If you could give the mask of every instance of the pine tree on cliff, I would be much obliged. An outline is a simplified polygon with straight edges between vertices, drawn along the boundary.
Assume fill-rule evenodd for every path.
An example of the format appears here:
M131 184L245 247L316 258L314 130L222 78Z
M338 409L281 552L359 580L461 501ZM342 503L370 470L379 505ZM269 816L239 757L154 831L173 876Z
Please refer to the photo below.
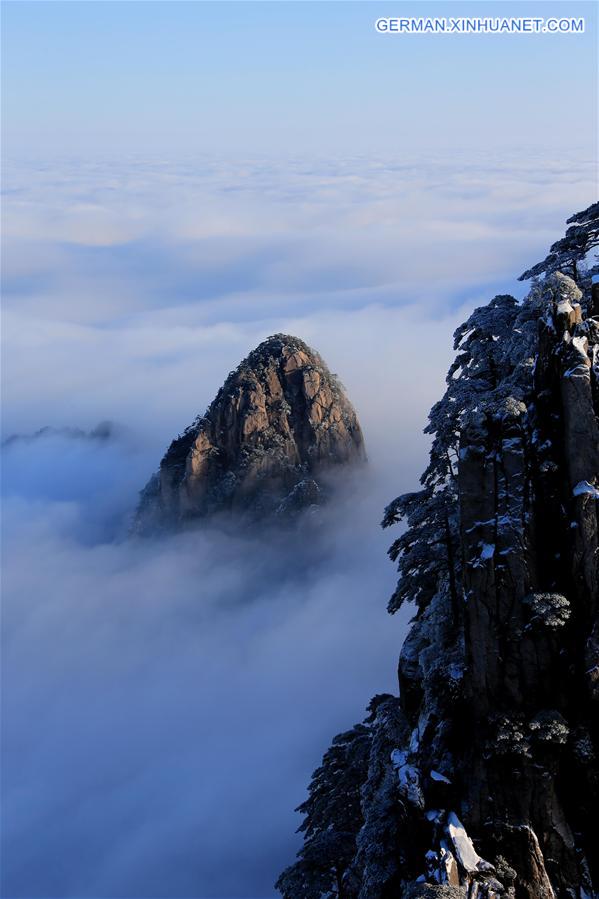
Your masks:
M526 280L558 271L572 276L575 281L579 281L580 273L580 265L585 259L590 250L599 245L599 201L572 216L566 221L569 226L564 237L557 241L550 247L550 251L545 259L526 271L520 276L519 280Z
M360 802L360 788L366 779L371 741L370 727L359 723L351 730L336 736L323 758L321 766L314 772L309 788L309 798L296 809L305 816L298 830L304 834L304 843L298 854L298 860L284 871L275 885L285 899L319 899L325 897L346 898L343 882L344 875L356 852L356 837L363 823Z
M443 579L448 579L455 616L459 615L459 561L457 557L458 523L456 476L460 433L465 415L477 406L482 409L492 404L494 394L505 368L505 339L510 333L518 307L517 301L511 295L498 295L486 306L478 308L454 333L454 349L457 355L447 374L447 387L444 397L432 407L425 432L433 435L429 464L421 479L424 490L399 496L386 509L382 524L387 528L405 518L408 529L394 542L389 551L391 559L398 562L400 576L397 587L389 602L388 611L395 613L406 600L415 602L421 613L437 591Z

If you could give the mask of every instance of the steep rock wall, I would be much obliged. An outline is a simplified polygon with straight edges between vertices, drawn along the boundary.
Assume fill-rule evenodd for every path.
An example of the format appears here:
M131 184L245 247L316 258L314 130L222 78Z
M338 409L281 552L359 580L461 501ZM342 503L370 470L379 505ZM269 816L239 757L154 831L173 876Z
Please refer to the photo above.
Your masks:
M592 296L590 278L580 286L556 271L534 287L523 303L502 295L476 311L456 333L457 358L448 375L446 396L431 411L429 431L434 435L430 464L422 477L423 490L397 498L385 511L385 527L407 518L407 529L392 545L389 555L399 560L400 582L388 608L394 612L407 599L418 609L399 659L399 695L376 703L367 722L371 755L362 787L361 811L351 831L350 862L334 858L337 888L330 885L331 860L318 854L319 829L278 883L285 899L336 895L341 899L586 899L599 896L599 657L598 592L599 426L599 296ZM335 788L319 802L330 807L325 833L336 833Z
M470 897L512 895L534 899L589 896L599 889L596 811L599 801L598 776L597 651L599 440L596 373L592 367L599 351L599 322L583 314L583 294L569 278L555 273L514 317L501 371L490 401L465 412L460 432L457 476L460 607L456 618L445 582L407 639L400 661L400 705L410 726L412 750L406 759L422 792L418 803L404 790L404 814L422 823L429 820L428 845L421 844L421 863L405 869L392 889L418 892L418 882L428 883L429 889L458 888Z

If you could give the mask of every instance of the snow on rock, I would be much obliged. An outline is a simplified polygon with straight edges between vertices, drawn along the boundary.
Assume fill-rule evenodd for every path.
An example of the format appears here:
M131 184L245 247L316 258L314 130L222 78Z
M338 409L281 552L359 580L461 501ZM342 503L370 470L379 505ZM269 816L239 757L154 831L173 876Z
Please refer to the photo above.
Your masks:
M400 786L400 790L409 801L418 808L424 808L424 799L420 783L420 774L418 768L408 762L408 754L404 751L396 749L391 752L391 761L397 773Z
M451 780L442 774L434 770L431 770L430 775L433 780L437 782L442 782L447 784L451 784Z
M438 852L433 850L426 851L425 859L427 868L428 880L438 884L459 887L460 885L458 866L454 855L448 845L442 841Z
M439 854L440 870L440 882L453 886L460 887L458 866L454 855L446 844L442 842Z
M585 357L587 357L588 345L588 339L583 336L576 336L572 338L572 345L579 353Z
M440 820L443 813L441 810L436 809L432 809L425 812L425 816L427 820L433 823L439 823Z
M573 307L568 299L563 299L558 303L556 308L556 312L558 316L567 316L574 311Z
M595 498L595 499L599 499L599 489L585 480L583 480L576 484L572 491L574 496L589 495Z
M459 863L467 873L493 873L495 869L492 865L480 857L475 851L474 846L465 829L455 812L451 811L448 816L448 832L451 840Z

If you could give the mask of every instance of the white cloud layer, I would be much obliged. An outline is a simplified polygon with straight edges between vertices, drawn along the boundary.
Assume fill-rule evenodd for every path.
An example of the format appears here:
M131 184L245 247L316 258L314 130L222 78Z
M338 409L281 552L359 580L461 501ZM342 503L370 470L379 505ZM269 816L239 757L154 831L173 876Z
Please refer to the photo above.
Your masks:
M359 720L372 693L395 689L395 662L406 623L384 612L396 575L384 552L391 538L378 528L383 506L402 490L415 489L428 447L422 433L428 409L440 394L451 355L451 333L468 309L514 287L514 278L560 235L564 217L592 200L592 170L582 161L525 158L322 161L146 161L7 165L4 174L4 435L31 432L44 425L90 428L106 418L122 427L106 442L55 435L10 444L4 451L3 815L4 893L13 897L259 899L273 895L272 882L296 849L294 808L303 798L308 778L333 734ZM140 490L172 437L208 405L227 374L261 339L278 330L296 334L318 349L345 384L363 422L371 464L359 487L342 495L310 539L225 535L215 529L142 544L126 540L126 525Z

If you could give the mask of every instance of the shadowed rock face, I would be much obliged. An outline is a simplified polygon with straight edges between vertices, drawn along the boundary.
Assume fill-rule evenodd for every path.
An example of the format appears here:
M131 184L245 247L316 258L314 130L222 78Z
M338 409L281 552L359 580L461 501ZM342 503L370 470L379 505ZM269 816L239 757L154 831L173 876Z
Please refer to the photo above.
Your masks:
M237 512L257 517L295 512L320 503L323 493L321 479L327 470L365 460L364 440L356 415L338 380L329 370L319 355L297 338L278 333L260 344L229 376L208 410L172 442L160 464L160 469L143 491L137 516L136 529L141 533L165 526L170 527L217 512Z
M587 279L579 285L557 271L535 286L521 305L506 295L477 310L456 333L457 364L451 368L445 397L431 411L433 450L421 491L399 497L386 509L385 526L406 518L408 527L391 549L409 590L392 598L391 612L402 599L414 601L419 611L402 647L399 662L399 696L378 698L361 739L370 741L370 757L362 769L361 806L350 825L339 817L335 782L323 793L317 780L302 828L307 835L297 862L284 872L277 884L285 899L303 895L330 895L318 885L335 871L342 899L586 899L599 896L599 417L599 297Z
M452 551L458 605L452 602L449 578L440 578L434 598L415 623L403 647L399 664L400 698L396 701L403 724L395 738L402 764L397 785L395 872L372 887L355 891L359 899L393 896L442 896L455 887L455 896L528 899L596 896L599 885L597 810L599 803L599 648L597 616L599 599L598 498L599 469L598 386L599 321L594 317L589 288L584 295L571 279L556 272L513 313L513 325L501 339L505 345L488 400L466 414L460 429L455 484L457 530ZM372 848L364 839L365 830L358 837L358 866L367 864ZM363 808L366 823L377 808Z

